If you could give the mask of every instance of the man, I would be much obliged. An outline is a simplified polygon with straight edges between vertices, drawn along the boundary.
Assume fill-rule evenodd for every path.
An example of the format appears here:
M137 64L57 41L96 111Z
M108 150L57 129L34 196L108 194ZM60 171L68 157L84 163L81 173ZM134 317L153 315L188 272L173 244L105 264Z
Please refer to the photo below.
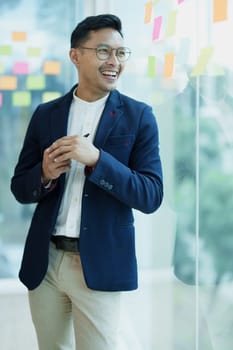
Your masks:
M115 350L119 323L121 292L137 289L137 269L135 253L134 228L132 207L146 213L152 213L160 206L163 196L162 173L158 142L158 131L155 118L150 107L121 94L116 89L116 84L130 55L130 50L124 46L120 19L113 15L106 14L88 17L76 26L71 36L70 57L78 72L78 84L66 95L54 101L40 105L34 113L30 122L12 181L11 188L17 200L23 203L38 203L34 213L27 238L19 277L28 288L31 312L41 350L73 349L72 320L74 324L76 349L83 350Z

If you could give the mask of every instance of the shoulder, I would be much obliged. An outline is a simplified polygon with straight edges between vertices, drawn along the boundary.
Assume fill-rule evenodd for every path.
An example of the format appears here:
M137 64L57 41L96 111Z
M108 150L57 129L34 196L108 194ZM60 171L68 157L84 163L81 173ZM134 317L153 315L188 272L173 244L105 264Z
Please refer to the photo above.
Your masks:
M114 92L119 98L121 102L124 106L131 106L141 109L139 110L148 109L152 109L152 107L146 103L140 100L138 100L132 97L121 93L117 90L114 91Z

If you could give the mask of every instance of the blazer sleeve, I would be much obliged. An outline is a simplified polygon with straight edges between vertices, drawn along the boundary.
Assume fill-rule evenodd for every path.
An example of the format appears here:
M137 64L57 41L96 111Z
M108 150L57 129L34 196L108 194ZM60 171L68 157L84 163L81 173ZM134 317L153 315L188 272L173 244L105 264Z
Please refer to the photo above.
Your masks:
M25 137L22 149L19 155L18 161L14 171L14 174L11 180L11 190L17 200L21 203L27 204L39 202L42 198L48 194L54 186L48 189L43 186L41 182L42 168L42 162L43 152L39 135L39 129L42 127L38 125L40 112L38 107L34 113L29 124Z
M137 128L135 141L130 155L128 165L124 164L108 152L101 149L99 161L88 179L131 208L137 209L145 213L153 213L161 204L163 196L163 190L162 167L159 152L159 136L157 122L150 106L146 105L141 116L139 125Z

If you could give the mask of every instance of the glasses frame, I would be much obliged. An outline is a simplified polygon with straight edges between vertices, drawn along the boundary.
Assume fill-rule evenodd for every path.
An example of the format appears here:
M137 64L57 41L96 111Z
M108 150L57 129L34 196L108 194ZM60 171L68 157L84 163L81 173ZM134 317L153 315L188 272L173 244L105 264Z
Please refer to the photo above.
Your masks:
M107 45L98 45L96 48L92 48L79 45L78 48L83 49L90 50L94 50L96 53L97 58L102 61L108 60L111 56L113 51L116 51L116 56L119 62L126 62L129 58L131 54L131 50L127 47L122 47L116 48L116 49L111 47ZM100 48L105 48L109 50L108 54L109 55L105 57L107 58L103 58L98 55L98 49L102 49ZM119 51L123 49L127 51L125 52L129 55L124 59L122 59L119 55Z

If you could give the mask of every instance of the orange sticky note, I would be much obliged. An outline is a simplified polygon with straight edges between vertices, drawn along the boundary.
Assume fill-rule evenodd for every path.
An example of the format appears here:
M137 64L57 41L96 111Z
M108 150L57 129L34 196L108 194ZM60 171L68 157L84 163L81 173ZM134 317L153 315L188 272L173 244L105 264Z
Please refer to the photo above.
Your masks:
M17 87L17 78L13 76L1 76L0 79L0 90L15 90Z
M217 22L226 20L227 18L227 10L228 0L213 0L213 22Z
M144 23L146 24L151 22L152 14L153 7L153 3L151 2L147 2L145 5L145 10Z
M164 78L167 78L172 77L174 69L174 57L175 59L174 53L168 53L165 55L164 68Z
M12 40L15 41L22 41L22 42L26 41L27 37L27 36L26 32L12 32Z
M57 61L48 61L44 63L44 67L43 68L44 74L56 75L60 74L61 70L61 63Z

